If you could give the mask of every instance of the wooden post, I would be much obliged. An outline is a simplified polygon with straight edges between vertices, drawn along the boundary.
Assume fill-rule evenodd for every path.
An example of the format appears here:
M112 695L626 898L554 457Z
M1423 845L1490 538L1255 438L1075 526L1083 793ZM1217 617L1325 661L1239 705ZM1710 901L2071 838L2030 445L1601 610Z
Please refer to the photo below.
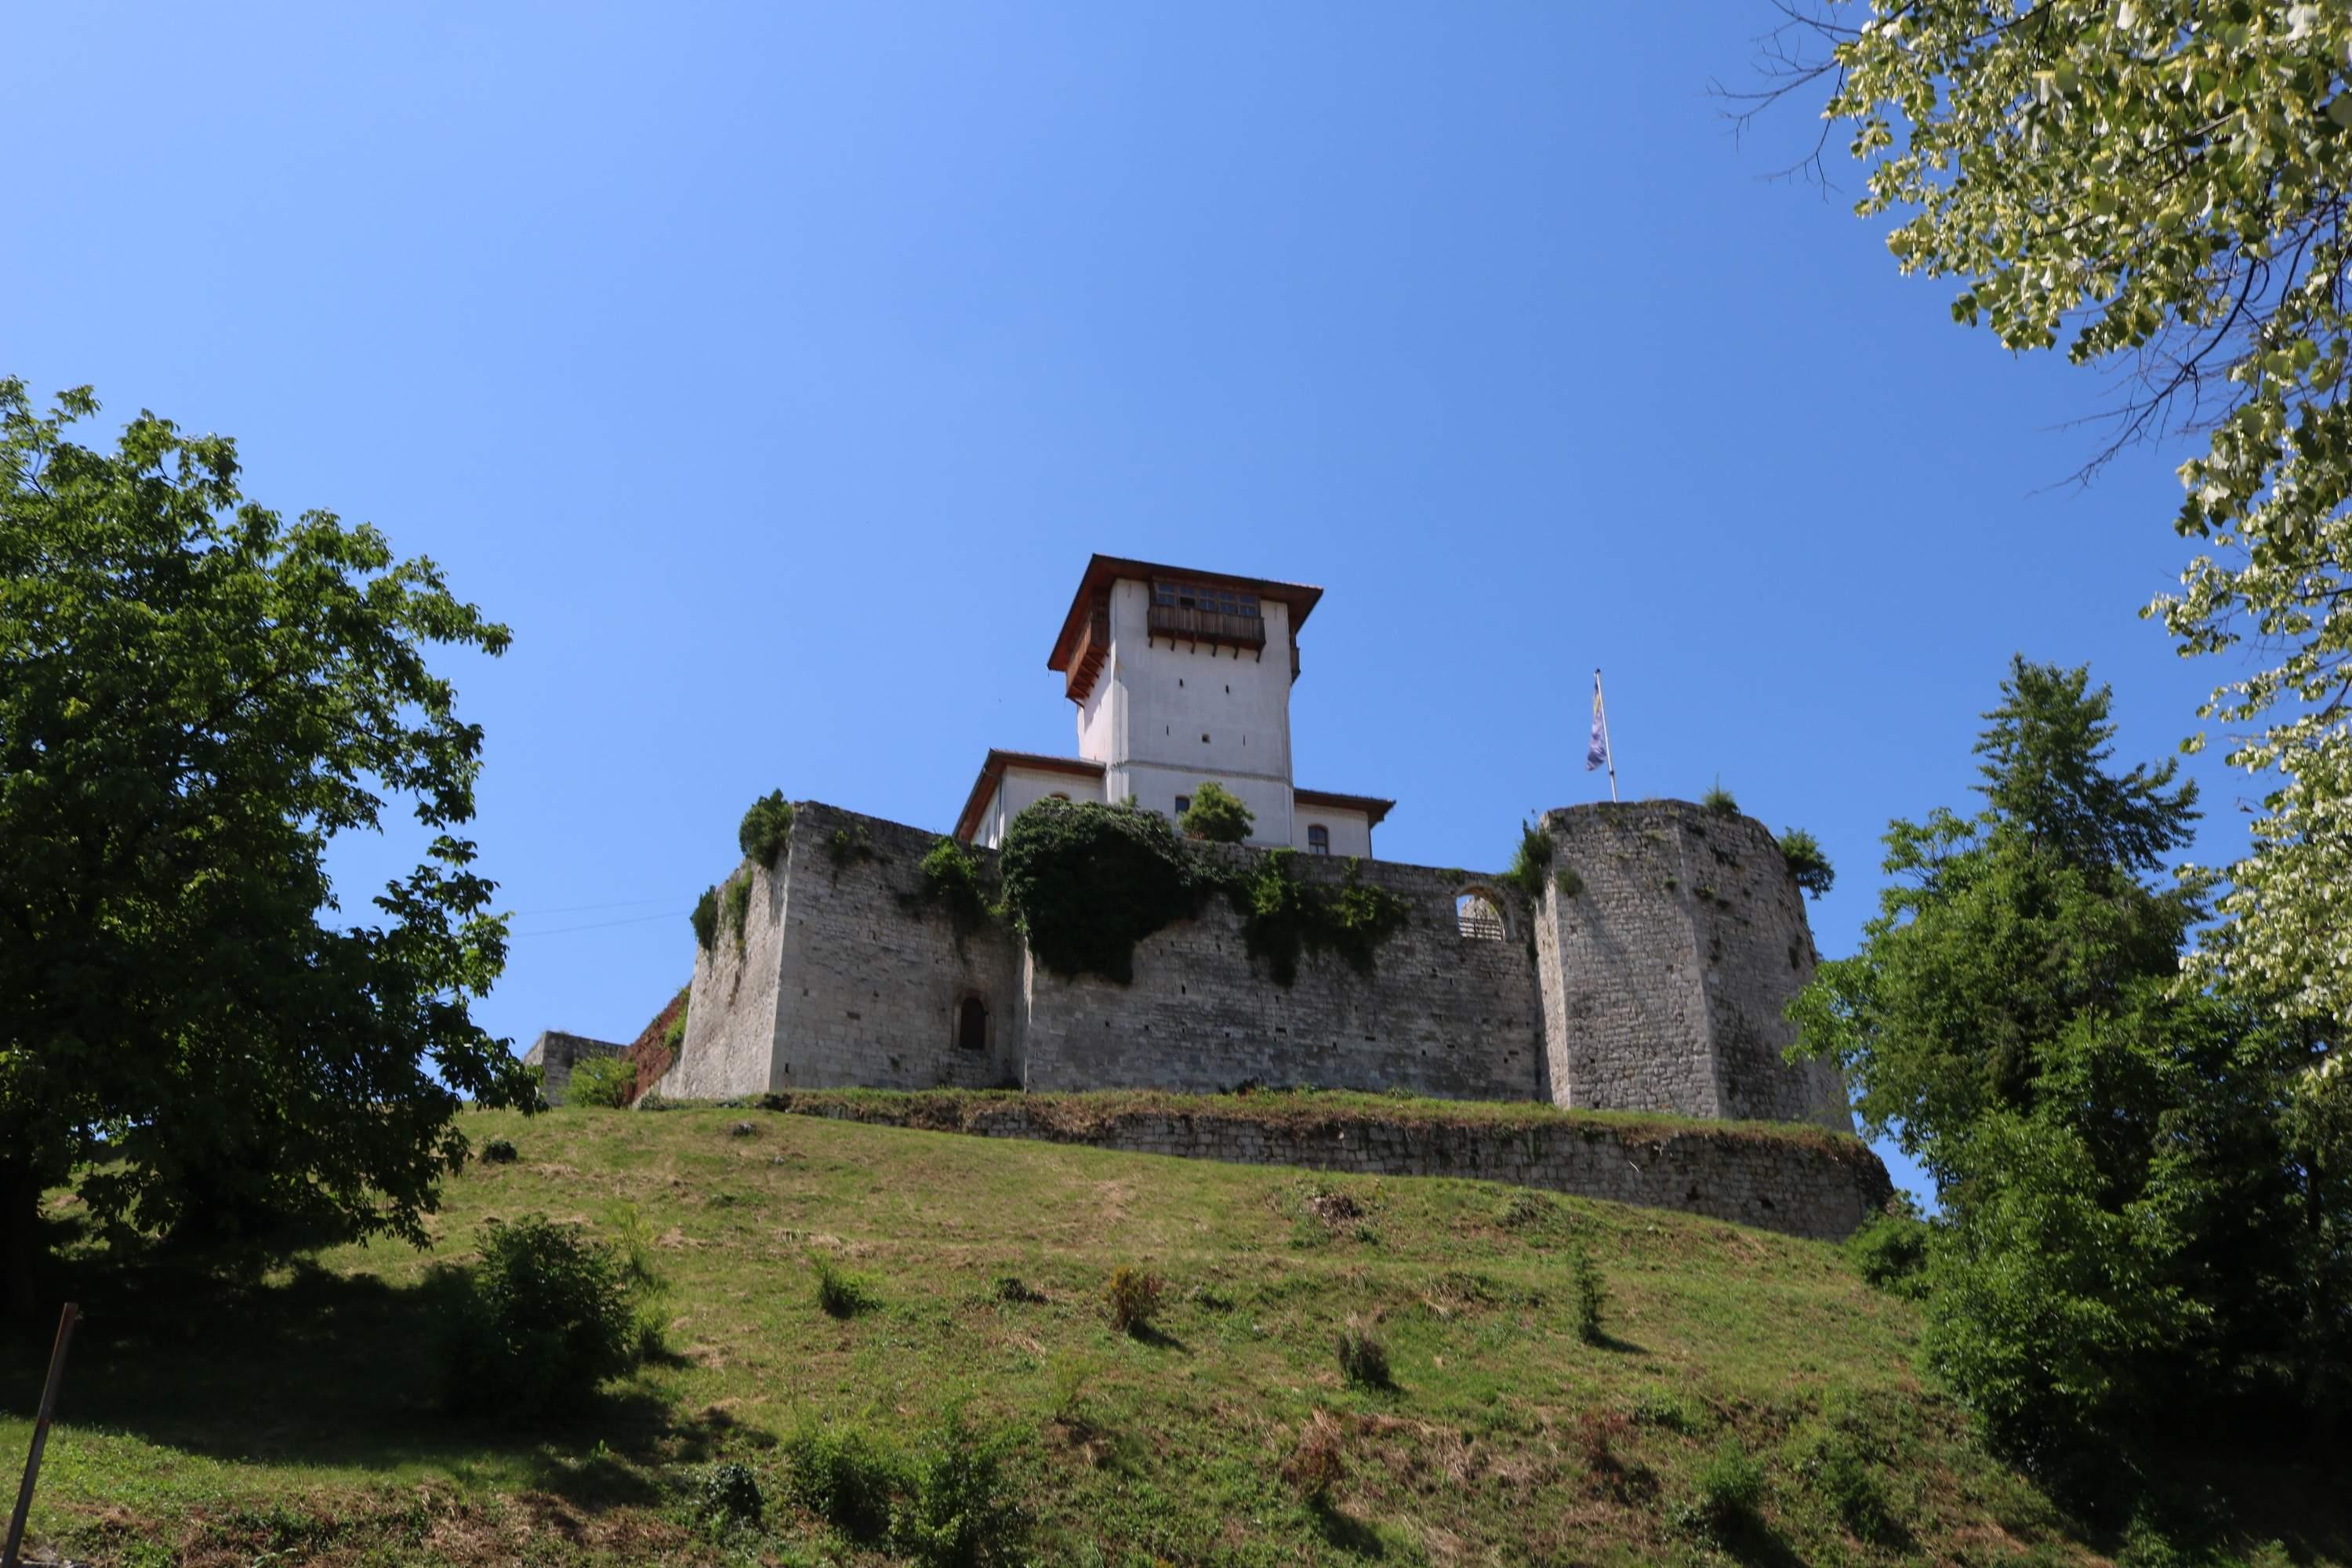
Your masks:
M69 1342L78 1319L78 1305L68 1302L64 1306L36 1420L29 1454L5 1540L5 1551L0 1551L0 1568L18 1568L20 1551L49 1426L53 1415Z

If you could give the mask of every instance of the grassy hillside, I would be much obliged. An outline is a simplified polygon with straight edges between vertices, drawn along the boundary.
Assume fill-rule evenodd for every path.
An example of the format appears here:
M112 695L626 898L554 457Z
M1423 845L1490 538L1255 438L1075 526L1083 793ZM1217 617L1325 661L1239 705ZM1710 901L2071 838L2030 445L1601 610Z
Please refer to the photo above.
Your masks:
M1034 1558L1049 1563L2087 1563L2114 1540L2087 1536L2021 1478L1975 1453L1955 1412L1913 1373L1914 1310L1858 1282L1834 1248L1680 1215L1523 1194L1475 1182L1320 1176L707 1108L472 1118L475 1139L512 1138L519 1163L474 1166L450 1184L433 1250L340 1248L250 1279L80 1255L75 1288L88 1305L35 1515L35 1539L99 1563L885 1562L781 1501L785 1438L806 1420L859 1424L881 1440L919 1448L952 1405L1016 1431L1016 1487L1035 1513ZM431 1268L465 1258L483 1220L536 1211L649 1242L667 1279L667 1353L562 1430L485 1430L440 1414ZM2351 1561L2323 1477L2265 1473L2266 1491L2240 1493L2234 1527L2251 1561ZM750 1464L772 1499L765 1530L719 1538L696 1529L685 1498L704 1467L723 1458ZM1107 1277L1122 1263L1164 1276L1170 1302L1148 1336L1114 1332L1101 1303ZM10 1342L0 1375L0 1455L22 1454L46 1342ZM1348 1473L1326 1506L1306 1505L1282 1474L1305 1430L1337 1430ZM1701 1502L1738 1469L1728 1446L1752 1455L1763 1479L1751 1522L1709 1530ZM1579 1338L1569 1258L1580 1244L1600 1265L1610 1296L1601 1343ZM1333 1348L1350 1324L1385 1342L1395 1387L1350 1387ZM838 1320L817 1307L811 1257L827 1257L866 1280L872 1309Z

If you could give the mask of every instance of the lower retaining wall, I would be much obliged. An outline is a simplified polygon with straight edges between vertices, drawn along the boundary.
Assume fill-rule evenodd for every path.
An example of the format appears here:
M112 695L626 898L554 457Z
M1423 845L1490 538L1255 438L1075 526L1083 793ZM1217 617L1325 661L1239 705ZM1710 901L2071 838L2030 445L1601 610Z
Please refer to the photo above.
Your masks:
M1843 1239L1890 1200L1893 1186L1878 1157L1853 1138L1727 1125L1706 1127L1552 1113L1531 1119L1453 1120L1286 1106L1272 1114L1164 1103L1100 1105L1082 1097L803 1092L767 1096L761 1103L774 1110L873 1124L1081 1144L1125 1152L1383 1175L1446 1175L1501 1182L1603 1200L1689 1213L1811 1238Z

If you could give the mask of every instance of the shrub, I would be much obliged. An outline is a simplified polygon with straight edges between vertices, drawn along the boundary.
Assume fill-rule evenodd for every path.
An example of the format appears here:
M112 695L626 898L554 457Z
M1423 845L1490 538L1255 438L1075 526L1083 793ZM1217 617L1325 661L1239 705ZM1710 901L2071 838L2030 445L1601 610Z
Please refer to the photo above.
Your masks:
M800 1426L782 1446L786 1489L793 1500L858 1541L877 1542L888 1531L895 1497L908 1485L897 1455L862 1428L846 1423L826 1426L809 1421Z
M1318 1409L1303 1424L1297 1444L1282 1468L1283 1478L1309 1506L1324 1506L1346 1478L1343 1429L1328 1413Z
M707 952L714 949L719 917L717 888L705 888L691 913L690 920L699 949Z
M635 1357L635 1323L623 1264L614 1254L537 1214L512 1222L487 1221L482 1228L478 1261L457 1278L448 1310L445 1363L446 1401L456 1410L521 1420L584 1404L600 1384L628 1371Z
M1700 1468L1696 1478L1696 1503L1698 1515L1707 1527L1718 1532L1727 1532L1752 1520L1763 1496L1764 1479L1762 1470L1736 1436L1727 1436L1714 1454Z
M1006 905L1018 921L1033 954L1048 969L1062 975L1097 974L1123 984L1131 982L1134 943L1180 919L1192 916L1210 883L1165 818L1153 813L1093 803L1076 803L1047 798L1016 815L1006 832L1000 862Z
M1009 1304L1038 1304L1047 1300L1045 1294L1030 1286L1018 1276L1007 1275L999 1278L995 1282L992 1293L997 1300Z
M845 1320L873 1309L879 1303L870 1282L861 1276L840 1269L823 1255L811 1255L810 1265L816 1280L816 1300L821 1309L833 1318Z
M1602 1319L1609 1300L1605 1279L1587 1250L1580 1244L1572 1249L1570 1260L1574 1318L1580 1338L1588 1344L1601 1344L1606 1338Z
M1338 1339L1338 1357L1344 1377L1351 1385L1372 1390L1385 1390L1394 1385L1384 1345L1379 1339L1368 1331L1350 1327L1343 1330Z
M737 1461L714 1463L702 1473L696 1489L695 1514L703 1523L719 1527L757 1526L764 1515L764 1503L756 1477L750 1468Z
M722 897L725 924L732 933L738 952L742 952L746 942L748 919L752 893L752 872L746 868L726 881Z
M1923 1300L1927 1293L1926 1266L1932 1228L1906 1197L1898 1208L1875 1215L1852 1235L1843 1245L1845 1254L1867 1284L1907 1300Z
M1585 885L1580 874L1572 868L1563 866L1554 875L1553 883L1561 898L1573 898L1582 894Z
M626 1109L635 1093L636 1064L624 1055L589 1057L573 1064L566 1096L575 1105L611 1109Z
M1631 1418L1639 1425L1656 1427L1685 1436L1696 1435L1703 1423L1685 1401L1672 1392L1664 1389L1652 1389L1638 1396L1633 1408Z
M1778 844L1789 871L1798 886L1816 900L1832 889L1834 880L1834 870L1817 839L1805 830L1789 826L1779 836Z
M1719 778L1703 795L1700 803L1707 811L1725 816L1736 816L1738 812L1738 805L1733 795L1722 787Z
M1555 854L1555 847L1549 833L1536 821L1523 822L1521 837L1509 866L1500 879L1514 888L1532 902L1540 900Z
M1113 1325L1122 1332L1139 1335L1150 1331L1164 1292L1164 1283L1157 1274L1122 1265L1113 1269L1105 1292Z
M481 1157L486 1163L502 1164L515 1163L519 1158L519 1152L516 1146L510 1140L502 1137L490 1140L483 1147Z
M945 908L959 936L982 926L990 916L990 902L978 859L962 845L950 837L939 837L919 865L926 899Z
M1851 1440L1841 1436L1824 1440L1817 1448L1812 1466L1815 1481L1843 1523L1855 1538L1870 1544L1895 1545L1906 1533L1870 1463Z
M778 790L755 801L741 819L739 828L739 845L743 854L759 864L772 868L787 850L794 809Z
M1029 1521L1003 1472L1011 1441L1003 1432L977 1433L959 1409L951 1410L908 1478L908 1494L894 1511L894 1545L927 1568L1013 1568L1023 1562Z
M1223 844L1241 844L1247 839L1255 825L1254 814L1244 803L1215 782L1203 782L1198 786L1178 825L1183 834L1189 837Z

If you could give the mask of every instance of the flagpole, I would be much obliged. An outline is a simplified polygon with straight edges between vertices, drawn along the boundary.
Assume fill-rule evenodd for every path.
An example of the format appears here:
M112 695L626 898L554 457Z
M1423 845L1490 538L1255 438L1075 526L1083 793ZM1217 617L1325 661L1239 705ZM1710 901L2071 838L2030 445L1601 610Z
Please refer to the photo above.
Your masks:
M1613 748L1609 732L1601 668L1595 668L1595 702L1601 727L1604 752L1608 760L1608 773L1611 784L1612 804L1617 803L1619 798Z

